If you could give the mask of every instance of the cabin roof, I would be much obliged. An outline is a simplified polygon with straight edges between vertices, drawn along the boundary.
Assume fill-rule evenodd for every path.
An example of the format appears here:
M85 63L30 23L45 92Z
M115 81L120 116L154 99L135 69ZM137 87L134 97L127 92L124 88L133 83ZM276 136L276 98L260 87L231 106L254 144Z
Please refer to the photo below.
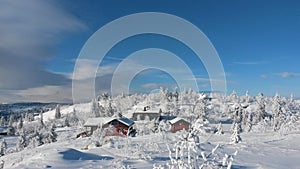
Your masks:
M96 118L88 118L84 125L84 127L98 126L102 126L104 124L108 123L116 118L110 117L96 117L98 118L94 117Z
M132 126L134 123L135 122L130 119L126 118L119 118L121 119L117 119L118 121L128 126Z
M115 117L98 117L96 118L88 118L85 124L84 123L84 127L94 127L101 126L110 122L114 120L116 120L128 126L130 126L134 124L134 121L131 120L127 118L121 118L119 119Z
M174 124L182 120L188 123L190 123L188 121L182 118L178 117L175 118L169 121L171 123L169 124Z

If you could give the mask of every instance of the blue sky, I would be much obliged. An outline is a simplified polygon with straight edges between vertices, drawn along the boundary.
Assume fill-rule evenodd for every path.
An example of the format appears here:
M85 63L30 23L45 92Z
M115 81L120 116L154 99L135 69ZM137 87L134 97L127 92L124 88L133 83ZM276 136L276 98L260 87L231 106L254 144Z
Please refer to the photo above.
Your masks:
M0 102L37 101L55 101L68 102L72 100L71 89L72 76L76 59L82 47L92 34L106 24L120 17L139 12L162 12L172 14L182 18L194 24L207 36L214 46L223 64L227 80L227 90L229 94L233 90L242 95L247 89L252 96L261 91L266 95L274 95L275 91L286 97L292 93L297 97L300 97L300 71L299 67L300 41L300 3L296 1L187 1L143 1L139 0L125 1L68 0L62 1L42 1L32 0L25 2L12 2L8 0L0 1L0 33L1 37L0 42ZM112 73L117 65L133 52L147 48L159 48L168 50L174 53L186 62L198 79L198 85L200 89L205 91L210 90L207 73L203 65L195 55L188 47L176 40L164 36L147 34L132 37L124 40L111 49L100 66L96 83L98 93L109 88ZM172 88L175 80L167 74L157 70L149 70L141 73L132 81L131 92L148 92L160 86ZM82 73L89 74L88 64L94 64L87 62L87 68Z

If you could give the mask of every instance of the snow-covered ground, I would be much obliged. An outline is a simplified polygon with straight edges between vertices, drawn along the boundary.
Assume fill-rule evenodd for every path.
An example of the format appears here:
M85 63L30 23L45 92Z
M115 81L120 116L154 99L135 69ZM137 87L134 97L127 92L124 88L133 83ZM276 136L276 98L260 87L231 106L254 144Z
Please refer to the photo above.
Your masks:
M115 145L108 144L101 147L97 147L90 145L91 141L89 137L75 139L75 133L78 132L76 128L65 128L58 131L59 135L58 141L50 144L46 144L32 149L26 149L20 152L6 155L0 158L5 161L5 168L68 168L72 169L77 168L116 168L126 166L133 168L153 168L154 164L162 165L168 162L169 158L166 145L175 141L176 134L169 133L164 140L160 134L154 134L143 137L128 138L130 141L130 147L129 145L126 153L125 148L117 149ZM203 149L211 144L219 144L228 152L234 152L238 149L238 154L234 160L232 168L268 168L272 169L276 168L297 169L300 165L300 148L299 144L300 138L300 131L284 135L279 135L272 133L263 133L257 132L241 134L242 142L237 144L230 144L230 133L226 129L224 135L205 135L200 138L203 143ZM135 156L126 156L133 153L129 151L137 151L135 144L142 145L143 150L147 150L143 154L139 160ZM9 147L12 147L16 142L17 137L5 137ZM115 137L115 143L118 139L121 142L126 141L127 138Z
M55 168L59 169L64 168L133 168L167 168L171 161L170 156L175 157L176 151L172 147L188 132L182 131L175 133L167 132L149 133L145 135L139 135L135 137L121 137L117 136L113 137L105 137L102 141L102 146L97 147L94 142L98 139L94 136L76 138L76 135L85 130L82 126L82 122L69 127L58 126L55 131L58 136L56 142L49 143L34 147L27 147L23 150L19 151L14 151L20 136L1 136L7 143L7 153L0 157L0 160L4 161L4 168ZM214 109L208 116L213 122L209 125L216 128L220 120L222 123L224 134L206 133L199 133L201 152L210 153L218 144L218 154L222 160L224 154L234 157L231 168L240 169L256 168L271 169L300 169L300 128L298 118L295 122L295 124L292 128L286 127L277 131L273 131L271 127L262 127L262 125L254 125L250 132L245 131L240 134L242 141L238 143L232 143L231 136L232 138L232 119L229 119L230 115L224 115L224 111L228 109L232 104L228 107L220 105L215 99L209 105L211 110ZM91 103L63 106L60 110L63 117L69 114L76 112L78 116L86 116L91 110ZM52 110L43 114L44 122L54 119L56 111ZM245 110L251 112L256 111L257 107L253 102ZM133 112L136 106L128 110L128 116ZM272 111L271 105L265 109ZM35 123L40 119L37 116ZM139 104L146 104L144 101ZM186 105L186 110L190 107ZM222 110L217 113L216 110ZM164 104L161 101L160 105ZM168 146L171 149L170 153Z

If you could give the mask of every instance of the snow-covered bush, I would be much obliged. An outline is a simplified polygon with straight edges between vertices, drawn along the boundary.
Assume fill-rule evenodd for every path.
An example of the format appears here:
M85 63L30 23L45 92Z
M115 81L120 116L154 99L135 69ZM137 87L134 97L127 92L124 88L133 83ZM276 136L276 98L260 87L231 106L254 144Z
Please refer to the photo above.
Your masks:
M219 144L209 150L205 150L204 147L208 145L200 144L199 137L197 137L197 130L191 130L188 132L184 132L175 144L174 144L172 149L167 145L169 151L169 155L170 161L165 165L170 169L177 169L196 168L209 169L226 168L230 168L233 160L233 155L228 155L222 151L218 151L221 147Z

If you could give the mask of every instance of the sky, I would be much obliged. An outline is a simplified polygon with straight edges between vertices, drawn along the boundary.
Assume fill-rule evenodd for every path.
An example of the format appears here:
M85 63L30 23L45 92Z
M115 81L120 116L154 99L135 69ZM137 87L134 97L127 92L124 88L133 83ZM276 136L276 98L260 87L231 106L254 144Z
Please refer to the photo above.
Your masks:
M107 24L121 17L132 14L144 12L158 12L171 14L184 19L194 25L204 33L216 50L224 69L228 95L234 90L240 95L244 95L248 89L250 95L254 96L261 92L271 97L277 92L284 97L293 94L296 98L300 98L300 56L300 2L295 0L281 1L233 1L200 1L154 0L150 1L140 0L123 1L71 0L42 0L15 1L5 0L0 0L0 103L21 102L72 102L72 83L77 82L81 85L79 95L83 95L92 88L84 82L88 79L95 79L95 93L110 92L115 69L133 53L144 49L155 48L163 49L171 52L183 61L195 76L193 80L197 82L200 91L211 91L211 81L218 82L218 79L210 79L206 67L188 45L167 36L155 34L145 34L133 36L121 41L110 49L100 64L94 60L84 59L80 60L80 67L74 71L74 67L82 49L90 37L98 30ZM150 68L137 73L129 87L130 93L148 93L161 87L172 89L176 86L177 79L171 74L181 71L183 67L171 67L169 61L165 61L164 67L171 72ZM130 60L126 69L122 68L122 72L130 71L141 62L134 60ZM149 62L162 62L166 57L162 55L157 59L149 58ZM100 47L108 41L104 39L98 43ZM98 68L96 74L92 68L95 64ZM74 78L73 73L79 74L80 78ZM120 26L117 30L124 31Z

